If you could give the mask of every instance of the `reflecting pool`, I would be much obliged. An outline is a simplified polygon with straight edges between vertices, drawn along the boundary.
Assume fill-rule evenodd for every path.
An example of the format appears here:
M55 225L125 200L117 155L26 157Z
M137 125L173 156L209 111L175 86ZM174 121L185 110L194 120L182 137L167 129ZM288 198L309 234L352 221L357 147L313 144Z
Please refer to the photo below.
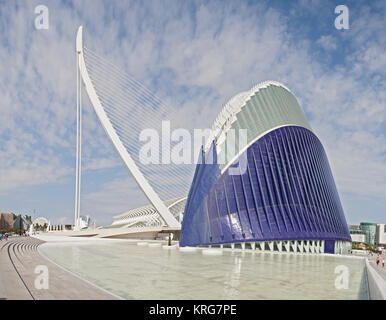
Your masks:
M228 251L224 251L222 255L203 255L201 251L193 252L181 252L177 249L167 251L161 247L138 246L134 241L97 241L93 240L81 241L74 240L65 242L47 242L39 247L39 252L54 262L68 270L125 299L325 299L367 299L368 295L364 260L359 258L324 255L317 255ZM347 274L348 282L343 281Z

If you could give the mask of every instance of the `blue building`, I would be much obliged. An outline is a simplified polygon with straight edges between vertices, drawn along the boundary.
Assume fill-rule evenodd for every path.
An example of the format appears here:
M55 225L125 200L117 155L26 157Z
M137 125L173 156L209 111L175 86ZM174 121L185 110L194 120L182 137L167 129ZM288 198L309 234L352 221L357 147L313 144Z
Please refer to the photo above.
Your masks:
M300 106L291 91L280 83L270 81L259 84L246 92L239 93L226 104L214 122L210 139L202 149L200 161L197 165L188 197L183 220L180 239L180 246L215 246L292 252L341 253L351 249L351 239L339 197L324 148L318 138L313 132Z

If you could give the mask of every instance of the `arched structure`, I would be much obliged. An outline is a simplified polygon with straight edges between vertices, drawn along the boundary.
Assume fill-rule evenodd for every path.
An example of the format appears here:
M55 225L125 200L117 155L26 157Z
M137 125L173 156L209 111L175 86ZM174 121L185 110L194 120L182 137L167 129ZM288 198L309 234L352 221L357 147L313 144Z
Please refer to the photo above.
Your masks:
M84 50L82 32L82 26L80 26L77 33L76 44L76 49L78 56L78 67L92 105L105 131L112 142L122 160L149 201L158 212L166 226L178 228L181 226L160 198L144 175L140 170L137 164L133 159L128 147L125 143L126 132L122 132L122 127L124 127L124 117L128 110L116 110L117 105L110 106L107 98L104 102L99 96L106 88L100 88L99 95L90 76L89 71L90 66L86 65L84 54ZM115 89L118 93L125 89L117 86ZM105 85L109 85L107 78ZM105 70L107 76L109 70ZM128 97L129 101L133 97ZM79 211L78 218L79 220Z
M32 223L33 225L37 225L36 224L40 226L46 225L49 226L50 224L50 222L48 221L49 220L43 217L39 217L35 219Z
M310 241L312 246L317 246L317 250L331 253L336 251L336 244L341 245L351 240L340 200L323 146L312 130L300 106L291 91L280 83L270 81L259 84L248 91L238 94L227 103L213 124L211 138L208 143L202 150L202 161L197 165L192 185L188 196L181 233L180 246L187 246L230 244L261 243L278 241L279 248L284 245L296 252L298 244L303 246L303 241ZM248 130L245 145L239 145L238 133L241 129ZM245 159L246 165L244 169L240 166L240 158ZM232 148L237 152L228 153Z
M160 216L155 208L151 205L147 205L139 208L136 208L122 214L113 217L114 220L111 226L105 228L138 228L159 227L163 227L163 222ZM186 197L181 198L165 201L164 203L173 216L178 222L182 221L183 214L186 202Z

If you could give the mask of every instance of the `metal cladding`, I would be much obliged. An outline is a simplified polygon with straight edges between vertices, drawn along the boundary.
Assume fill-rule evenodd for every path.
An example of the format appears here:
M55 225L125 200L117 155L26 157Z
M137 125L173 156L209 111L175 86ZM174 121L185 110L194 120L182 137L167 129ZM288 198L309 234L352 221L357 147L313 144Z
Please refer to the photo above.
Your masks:
M266 82L259 86L252 88L251 92L244 93L242 98L238 97L238 106L232 106L232 112L227 111L231 122L226 117L221 121L216 120L214 128L222 128L213 134L213 140L202 150L201 161L197 166L187 201L182 225L180 246L192 246L259 241L302 240L325 240L326 245L331 244L336 240L351 241L350 235L326 154L320 141L312 131L296 99L287 88L275 82ZM222 151L218 151L218 147L221 143L223 151L231 126L248 129L248 141L245 147L239 146L240 150L234 160L220 164L218 160ZM242 169L240 158L246 159L246 167ZM261 128L250 135L251 128ZM226 129L225 139L218 139ZM245 117L244 113L248 112L249 117ZM266 114L258 118L259 114Z

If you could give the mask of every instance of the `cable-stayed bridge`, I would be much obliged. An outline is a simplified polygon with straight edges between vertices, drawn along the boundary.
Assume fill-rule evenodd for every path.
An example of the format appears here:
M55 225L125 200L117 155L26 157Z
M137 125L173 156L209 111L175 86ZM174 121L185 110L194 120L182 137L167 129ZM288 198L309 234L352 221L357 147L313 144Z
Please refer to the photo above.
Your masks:
M107 135L112 142L122 160L149 201L159 214L166 227L179 228L180 223L165 204L164 201L186 196L189 190L194 168L193 164L186 164L180 165L172 162L164 164L144 163L140 158L140 153L144 143L140 138L140 133L147 129L151 129L161 133L166 120L170 125L172 130L178 126L178 121L175 117L175 110L167 105L141 83L106 59L86 47L83 42L83 29L80 25L77 34L76 43L78 79L78 99L77 104L78 122L77 155L77 171L75 217L75 228L80 216L80 203L79 199L81 179L81 120L81 82L83 82L92 105ZM147 145L158 152L158 159L162 159L161 153L171 151L162 148L153 141Z

